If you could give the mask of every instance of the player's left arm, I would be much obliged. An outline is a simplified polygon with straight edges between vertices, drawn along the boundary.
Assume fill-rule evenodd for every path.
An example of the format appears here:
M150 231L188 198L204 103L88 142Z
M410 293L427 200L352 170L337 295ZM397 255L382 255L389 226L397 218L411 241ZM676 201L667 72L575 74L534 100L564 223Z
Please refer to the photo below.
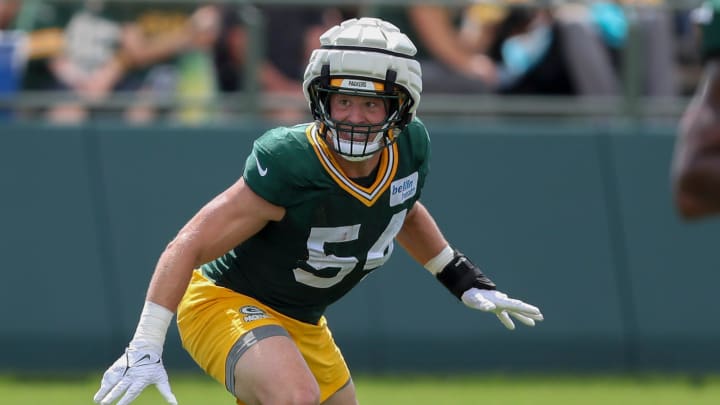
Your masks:
M535 322L543 320L543 316L538 308L516 299L511 298L496 289L496 285L474 264L464 255L449 245L430 213L420 202L416 202L408 214L396 239L412 258L421 264L429 271L454 295L466 305L474 309L495 313L501 322L509 329L515 329L511 316L529 326L534 326Z

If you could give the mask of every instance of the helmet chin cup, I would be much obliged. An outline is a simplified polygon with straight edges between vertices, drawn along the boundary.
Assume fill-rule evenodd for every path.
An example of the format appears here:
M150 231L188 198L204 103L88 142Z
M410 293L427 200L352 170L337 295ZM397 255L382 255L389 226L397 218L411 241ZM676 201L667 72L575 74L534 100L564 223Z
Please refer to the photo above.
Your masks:
M364 141L355 141L343 139L334 127L326 126L328 129L328 134L331 138L331 146L340 156L349 161L363 161L368 159L386 146L384 131L376 132L372 140L369 136L363 136Z
M372 154L371 154L363 156L351 156L340 154L341 157L345 160L352 162L358 162L365 161L369 159L374 155Z

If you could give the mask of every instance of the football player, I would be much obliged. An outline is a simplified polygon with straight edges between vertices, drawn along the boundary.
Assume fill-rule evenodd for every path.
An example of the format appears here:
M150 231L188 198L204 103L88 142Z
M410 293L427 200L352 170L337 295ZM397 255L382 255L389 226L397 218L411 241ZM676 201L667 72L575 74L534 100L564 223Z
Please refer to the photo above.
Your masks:
M351 19L323 33L306 69L303 85L315 122L273 129L256 140L241 179L207 204L185 225L159 258L135 335L121 357L105 372L95 402L128 404L149 384L157 384L168 402L175 403L161 359L166 331L175 311L183 345L199 365L237 398L237 404L357 404L355 389L342 354L334 342L323 314L327 306L339 299L367 275L385 263L393 251L394 239L468 307L495 313L507 328L514 329L513 318L531 327L544 318L538 308L503 294L468 258L448 244L427 209L419 201L427 174L430 154L427 129L415 116L422 88L420 64L412 58L416 50L412 42L394 26L376 18Z
M700 9L695 10L693 16L701 28L701 54L704 65L701 81L691 102L683 115L679 128L679 132L675 147L672 175L676 208L685 219L697 219L720 213L720 1L707 1Z

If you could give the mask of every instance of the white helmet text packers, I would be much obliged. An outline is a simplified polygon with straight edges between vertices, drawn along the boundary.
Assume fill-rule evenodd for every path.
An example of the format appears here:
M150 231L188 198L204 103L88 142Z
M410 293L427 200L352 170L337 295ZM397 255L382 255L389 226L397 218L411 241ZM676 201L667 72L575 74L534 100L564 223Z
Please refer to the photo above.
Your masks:
M412 41L395 26L383 20L365 17L358 19L350 19L328 30L320 37L321 47L313 51L304 75L303 89L314 119L320 122L320 130L329 135L331 147L346 159L353 161L364 160L395 141L397 136L412 119L418 107L422 88L420 63L414 59L416 49ZM331 93L339 93L380 98L386 107L387 115L383 123L355 124L332 119L329 103ZM339 136L338 127L349 134L349 138Z

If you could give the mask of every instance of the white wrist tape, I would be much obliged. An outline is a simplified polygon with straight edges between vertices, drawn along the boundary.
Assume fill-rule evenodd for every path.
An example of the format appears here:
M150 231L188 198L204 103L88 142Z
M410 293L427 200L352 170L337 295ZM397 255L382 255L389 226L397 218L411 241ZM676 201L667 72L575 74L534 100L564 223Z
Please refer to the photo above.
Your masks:
M431 274L436 275L442 271L444 267L452 261L454 257L454 250L448 245L437 255L426 263L425 262L424 268L428 270Z
M128 346L132 349L150 349L161 355L168 327L173 317L173 312L162 306L154 303L150 301L146 301L143 308L138 325L132 340Z

